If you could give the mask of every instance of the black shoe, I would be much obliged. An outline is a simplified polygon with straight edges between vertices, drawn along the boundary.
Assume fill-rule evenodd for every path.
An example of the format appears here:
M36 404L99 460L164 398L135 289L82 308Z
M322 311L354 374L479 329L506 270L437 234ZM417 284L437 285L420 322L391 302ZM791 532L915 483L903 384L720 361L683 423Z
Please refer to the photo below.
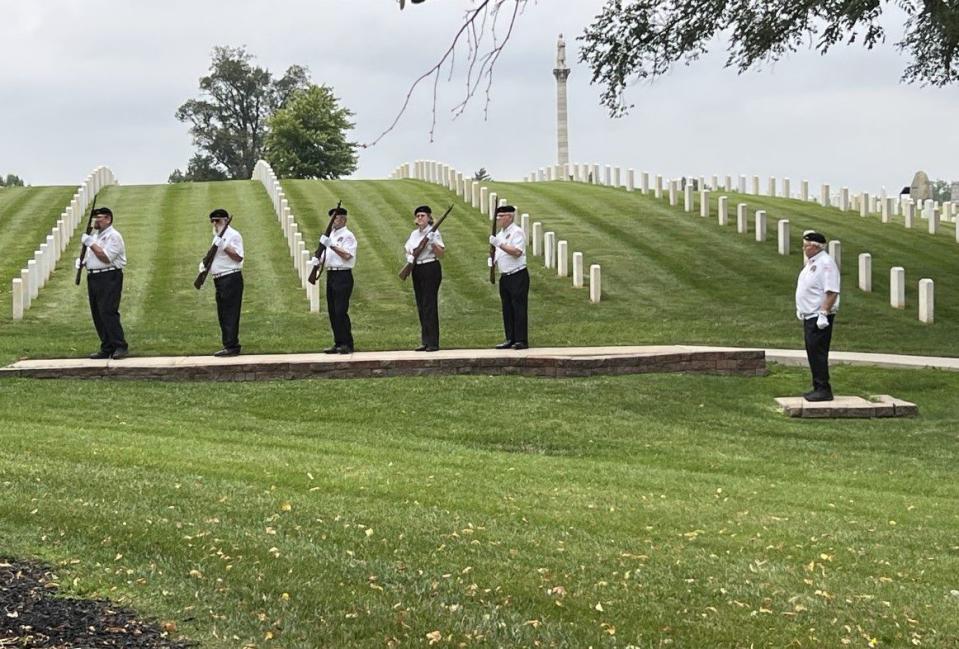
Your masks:
M803 395L806 400L811 402L815 402L832 401L834 397L831 392L823 390L817 390L810 392Z
M516 342L512 347L512 349L517 350L524 350L529 348L528 344L524 342Z
M335 354L340 353L340 347L339 347L335 345L334 346L327 348L323 350L323 353L328 354Z
M339 346L336 353L343 354L350 354L354 353L354 351L352 347L344 346Z
M110 356L111 359L116 360L120 360L127 357L129 354L128 349L124 348L125 349L118 349L113 352Z
M508 349L512 348L515 343L512 341L505 341L501 343L494 346L495 349Z
M111 353L103 351L99 351L93 353L88 356L89 359L107 359L111 357Z
M437 346L426 346L423 350L423 351L428 352L434 352L439 351L439 347Z
M413 350L413 351L418 352L429 351L428 346L424 345L421 345Z
M237 356L241 353L239 348L224 348L214 353L213 356L218 357L228 357Z

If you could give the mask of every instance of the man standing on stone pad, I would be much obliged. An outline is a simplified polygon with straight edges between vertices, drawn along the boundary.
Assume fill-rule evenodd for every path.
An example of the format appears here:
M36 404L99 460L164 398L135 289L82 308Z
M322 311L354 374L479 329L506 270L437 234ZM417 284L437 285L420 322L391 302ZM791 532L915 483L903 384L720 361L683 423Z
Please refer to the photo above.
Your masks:
M806 260L798 279L795 297L797 317L803 321L805 348L812 375L813 390L802 395L807 401L831 401L833 396L829 378L828 358L836 312L839 304L840 282L839 270L833 258L825 251L826 239L821 233L810 231L803 235L803 249Z
M109 207L100 207L93 210L93 227L98 234L82 234L81 241L90 254L84 256L83 264L87 270L88 296L93 320L100 342L100 349L89 356L93 359L122 359L128 355L128 347L120 319L119 308L123 287L123 269L127 263L123 238L113 226L113 214Z

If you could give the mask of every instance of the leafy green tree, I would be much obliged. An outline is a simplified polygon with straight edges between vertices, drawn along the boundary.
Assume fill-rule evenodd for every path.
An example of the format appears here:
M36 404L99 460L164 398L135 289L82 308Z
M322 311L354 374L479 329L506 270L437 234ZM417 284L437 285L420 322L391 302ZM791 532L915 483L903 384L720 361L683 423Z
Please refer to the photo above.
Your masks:
M228 178L226 174L215 162L211 157L196 152L189 162L185 173L179 169L175 169L168 179L168 183L213 181L227 180Z
M492 179L488 173L485 167L481 167L480 169L473 173L473 181L491 181Z
M356 143L347 140L346 134L355 124L349 120L354 113L339 105L331 89L325 86L312 85L307 89L296 92L285 106L272 115L268 121L269 131L265 141L264 154L276 173L283 177L299 178L332 179L352 173L357 167Z
M235 48L219 46L214 48L209 74L200 79L199 86L202 98L187 100L174 114L178 120L191 124L190 131L200 159L194 156L196 170L208 176L220 174L225 178L240 179L249 178L257 160L261 157L269 117L286 103L293 93L310 85L306 67L294 65L288 68L281 78L275 79L269 71L253 64L253 57L243 47ZM190 176L189 170L183 176Z
M952 200L951 193L951 184L944 180L938 179L930 183L932 192L932 199L940 202Z
M714 38L725 41L728 54L726 65L742 72L759 65L776 61L811 42L822 55L836 45L860 43L869 50L886 38L881 16L890 6L906 12L903 38L895 45L910 58L901 80L939 86L959 82L956 58L959 47L959 2L938 0L898 0L894 2L873 0L609 0L578 40L582 43L579 59L591 66L593 83L602 86L601 102L614 117L626 114L632 106L625 100L625 89L635 81L664 75L677 63L689 63L703 55Z
M24 181L18 176L14 174L8 174L5 179L0 174L0 186L15 187L20 187L24 186Z

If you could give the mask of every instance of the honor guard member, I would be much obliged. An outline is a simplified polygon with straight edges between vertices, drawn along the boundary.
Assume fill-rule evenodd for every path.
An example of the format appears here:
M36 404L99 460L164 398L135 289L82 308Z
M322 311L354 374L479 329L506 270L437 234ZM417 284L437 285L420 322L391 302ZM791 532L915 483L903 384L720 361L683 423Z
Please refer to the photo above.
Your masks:
M530 280L526 264L526 239L524 231L514 223L515 207L508 205L503 205L496 208L497 225L500 229L498 234L490 236L489 243L496 248L494 261L500 273L499 288L502 307L505 341L495 346L498 350L510 348L519 350L528 348L528 297Z
M421 328L421 345L415 351L433 352L439 350L438 293L442 279L442 272L439 260L445 253L445 246L439 230L428 232L433 223L431 208L427 205L421 205L414 210L414 222L416 227L410 235L405 245L406 259L408 263L415 263L412 272L412 280L418 315ZM429 242L415 261L413 253L425 237Z
M100 349L89 357L95 359L122 359L128 355L128 347L120 320L119 307L123 285L123 269L126 265L125 246L122 236L113 226L113 214L109 207L100 207L93 211L94 219L93 224L96 234L83 234L81 240L91 254L85 255L83 263L87 269L88 296L94 324L100 340Z
M803 235L804 266L798 277L795 299L797 316L803 323L806 354L811 369L813 390L802 395L807 401L831 401L833 397L829 374L828 358L836 312L839 304L840 282L839 270L833 258L825 251L826 239L822 233L811 231Z
M214 209L209 216L213 230L213 241L210 243L218 248L208 272L213 276L218 319L221 332L222 348L212 355L219 357L235 356L240 354L241 348L238 335L244 286L242 271L244 256L243 240L241 234L229 224L231 215L225 209ZM200 273L205 269L200 261Z
M344 207L328 210L328 216L334 217L332 230L329 236L322 235L319 242L326 247L325 266L327 270L326 297L329 317L333 334L334 345L322 351L326 353L351 354L354 350L354 343L348 311L354 283L352 270L356 264L357 241L355 237L346 227L348 212ZM314 265L318 265L319 261L315 257L310 261Z

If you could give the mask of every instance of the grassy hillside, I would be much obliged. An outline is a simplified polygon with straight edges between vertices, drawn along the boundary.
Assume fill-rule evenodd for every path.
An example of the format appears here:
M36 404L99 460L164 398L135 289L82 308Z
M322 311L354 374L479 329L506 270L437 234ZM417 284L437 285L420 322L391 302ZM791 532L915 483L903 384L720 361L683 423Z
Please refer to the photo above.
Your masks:
M734 224L719 228L714 215L705 219L636 193L574 183L493 183L489 186L585 254L586 264L600 263L604 273L604 301L590 306L585 289L574 289L532 257L531 342L536 346L557 345L690 343L753 346L800 347L801 330L793 315L793 292L801 260L798 243L802 229L815 228L843 242L843 295L835 349L954 355L959 331L959 287L949 280L959 272L959 247L948 224L938 236L797 201L729 195L733 222L737 201L749 203L751 228L755 208L768 211L770 238L763 244L736 233ZM191 286L197 263L209 243L208 211L220 205L237 214L236 227L244 234L247 251L246 290L240 337L247 353L319 350L331 341L324 303L320 314L309 314L283 239L262 186L252 181L140 187L110 187L101 194L100 201L113 207L128 246L129 266L121 311L134 354L205 354L219 347L211 286L197 292ZM502 339L498 291L487 282L488 220L443 189L417 181L285 181L292 207L311 247L327 222L326 210L341 199L351 212L350 226L360 240L352 314L358 350L406 349L419 343L411 285L395 277L403 262L402 246L412 228L411 208L426 201L440 212L451 200L457 206L443 228L448 247L441 293L441 344L445 347L487 347ZM59 271L22 323L10 323L8 308L0 312L7 335L0 344L0 357L77 356L97 347L87 308L84 287L74 287L70 269ZM921 276L937 280L936 324L923 326L916 319L916 284ZM907 309L899 311L888 307L888 268L895 264L907 268ZM858 291L856 256L865 250L874 255L874 293ZM774 224L779 217L790 219L793 255L777 255Z

